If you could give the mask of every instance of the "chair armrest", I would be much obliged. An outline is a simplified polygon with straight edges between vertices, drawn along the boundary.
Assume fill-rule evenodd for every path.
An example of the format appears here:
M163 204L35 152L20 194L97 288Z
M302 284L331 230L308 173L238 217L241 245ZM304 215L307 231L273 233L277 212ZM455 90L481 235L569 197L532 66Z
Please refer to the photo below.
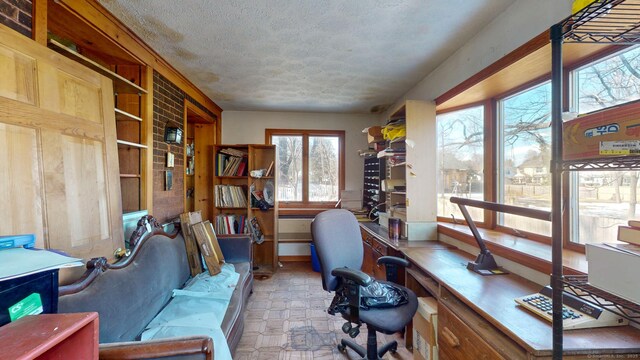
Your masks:
M251 262L252 244L251 238L247 236L242 236L226 237L223 235L218 235L217 238L224 257L226 262L234 263L243 262Z
M99 351L99 359L104 360L115 360L152 359L166 357L179 357L184 356L185 358L194 359L213 360L213 343L211 337L201 336L183 337L167 339L100 344Z
M390 256L383 256L379 258L378 257L377 264L380 264L378 265L385 264L395 265L399 266L408 267L410 263L409 262L408 260L396 257Z
M337 277L341 277L345 279L350 280L361 286L368 286L373 281L371 277L363 272L355 269L351 269L344 267L346 268L336 268L332 270L331 274Z

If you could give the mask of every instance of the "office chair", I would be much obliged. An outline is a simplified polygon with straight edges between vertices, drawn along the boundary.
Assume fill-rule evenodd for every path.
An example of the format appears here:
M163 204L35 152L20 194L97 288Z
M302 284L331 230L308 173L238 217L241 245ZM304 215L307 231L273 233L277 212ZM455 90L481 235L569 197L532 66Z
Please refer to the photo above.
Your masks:
M342 339L338 346L339 350L344 352L348 346L365 359L370 360L380 359L387 352L395 353L397 349L397 342L393 341L384 345L378 349L377 344L376 332L387 334L392 334L403 330L407 323L411 321L417 309L417 297L412 291L398 285L393 285L403 289L407 292L408 302L397 307L387 308L372 308L365 310L360 308L360 286L368 286L373 280L370 276L360 271L363 261L364 252L362 239L358 223L355 217L351 212L340 209L333 209L321 213L316 216L311 225L312 238L315 246L320 264L323 288L327 291L335 291L342 286L346 286L346 292L349 305L341 314L347 322L343 325L342 330L353 338L357 337L361 323L367 324L368 335L366 349L350 340ZM387 268L387 274L398 266L409 266L408 261L397 257L384 256L378 259L378 264L385 264ZM355 323L355 327L351 327L351 323Z

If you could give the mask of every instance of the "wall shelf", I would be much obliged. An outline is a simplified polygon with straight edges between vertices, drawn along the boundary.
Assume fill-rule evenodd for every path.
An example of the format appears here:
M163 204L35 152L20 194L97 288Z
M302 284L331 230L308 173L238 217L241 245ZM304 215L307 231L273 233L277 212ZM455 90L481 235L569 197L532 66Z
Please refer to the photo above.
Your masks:
M117 144L120 145L132 147L137 148L146 149L149 148L145 145L140 144L138 143L130 142L122 140L117 140Z
M119 121L137 121L142 122L142 118L139 117L131 114L125 111L115 108L115 112L116 120Z
M72 50L60 43L50 38L49 43L50 48L80 63L105 76L113 80L114 82L114 90L116 93L131 94L147 94L146 90L123 77L92 60Z

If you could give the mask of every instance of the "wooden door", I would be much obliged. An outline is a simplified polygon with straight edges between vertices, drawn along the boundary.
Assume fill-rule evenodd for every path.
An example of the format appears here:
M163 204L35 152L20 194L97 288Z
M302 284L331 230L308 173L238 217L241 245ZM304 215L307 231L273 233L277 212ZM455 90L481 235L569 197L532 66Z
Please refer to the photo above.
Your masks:
M215 128L214 124L205 124L199 123L194 125L195 149L194 196L194 210L201 211L203 219L207 219L212 222L214 221L212 208L214 203L213 193L214 155L213 148L215 141Z
M76 257L112 256L114 249L123 245L123 238L114 109L113 84L109 79L32 41L5 27L0 27L0 129L0 222L0 235L35 233L38 247L60 249Z

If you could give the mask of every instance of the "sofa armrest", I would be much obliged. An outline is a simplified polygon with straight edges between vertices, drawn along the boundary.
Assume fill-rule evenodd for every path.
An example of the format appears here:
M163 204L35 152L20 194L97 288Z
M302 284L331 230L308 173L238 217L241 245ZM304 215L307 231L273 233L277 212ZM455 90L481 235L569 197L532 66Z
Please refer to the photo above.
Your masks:
M201 336L193 337L182 337L167 339L100 344L99 351L99 359L104 360L116 360L151 359L167 357L191 359L213 360L213 343L211 337Z
M231 237L223 235L218 235L218 241L226 262L232 263L247 262L251 262L252 256L252 242L250 237L246 236L235 236Z

